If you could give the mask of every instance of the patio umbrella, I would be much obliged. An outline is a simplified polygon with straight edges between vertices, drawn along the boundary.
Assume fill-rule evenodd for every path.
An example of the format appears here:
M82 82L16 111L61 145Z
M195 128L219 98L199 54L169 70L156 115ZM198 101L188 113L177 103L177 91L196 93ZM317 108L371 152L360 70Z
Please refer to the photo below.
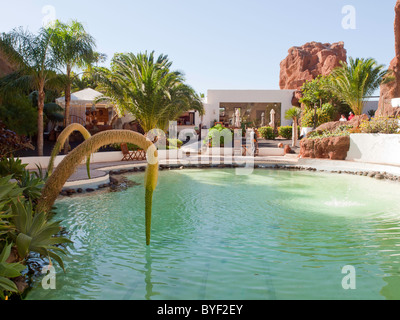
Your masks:
M240 109L238 108L236 109L235 120L235 126L238 128L242 127L241 126L240 111Z
M274 109L272 109L270 113L270 117L271 121L269 125L275 130L275 115L276 113Z

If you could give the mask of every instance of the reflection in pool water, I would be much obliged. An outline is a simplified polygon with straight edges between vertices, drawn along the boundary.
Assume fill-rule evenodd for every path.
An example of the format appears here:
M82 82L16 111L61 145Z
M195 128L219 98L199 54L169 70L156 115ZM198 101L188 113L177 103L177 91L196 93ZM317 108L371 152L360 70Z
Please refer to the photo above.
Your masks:
M151 247L145 247L143 186L136 186L123 192L99 194L88 197L65 199L57 202L58 212L57 219L62 219L74 244L68 247L68 255L65 259L67 274L57 269L56 290L41 289L41 279L37 279L26 299L268 299L400 299L399 281L400 235L400 205L396 200L400 195L400 185L365 177L297 172L257 170L251 176L236 176L234 170L192 170L161 172L158 186L154 195L152 237ZM342 268L347 265L355 266L356 273L356 290L343 290L342 285ZM143 174L129 176L134 181L142 183Z

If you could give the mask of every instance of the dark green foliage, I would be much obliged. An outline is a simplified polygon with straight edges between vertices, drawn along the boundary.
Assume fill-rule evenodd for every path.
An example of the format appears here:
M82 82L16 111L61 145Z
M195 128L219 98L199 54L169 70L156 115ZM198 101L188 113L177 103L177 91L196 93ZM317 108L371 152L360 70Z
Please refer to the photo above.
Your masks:
M18 293L18 289L14 282L9 279L15 278L21 276L21 272L27 267L20 263L7 263L6 261L9 257L11 253L12 245L6 243L0 254L0 299L4 299L5 295L9 295L11 293Z
M4 251L0 254L0 300L13 293L19 293L12 279L21 275L20 273L25 267L26 259L32 251L39 254L44 258L54 259L64 269L63 262L59 253L66 253L58 245L68 243L71 241L58 235L61 231L60 222L54 221L50 221L50 216L44 212L36 212L36 201L41 195L41 191L44 184L43 178L48 178L39 167L39 172L30 172L26 169L26 165L22 164L20 159L11 158L0 161L0 249ZM11 248L15 248L14 252L18 252L17 257L13 257L17 263L4 263L10 254Z
M20 135L34 135L37 131L37 109L33 107L29 98L21 95L13 96L13 99L4 99L0 107L0 117L7 128L15 132Z
M4 177L10 175L16 180L20 180L25 173L27 164L22 164L22 161L19 159L15 159L14 157L10 157L9 159L5 158L0 161L0 177Z

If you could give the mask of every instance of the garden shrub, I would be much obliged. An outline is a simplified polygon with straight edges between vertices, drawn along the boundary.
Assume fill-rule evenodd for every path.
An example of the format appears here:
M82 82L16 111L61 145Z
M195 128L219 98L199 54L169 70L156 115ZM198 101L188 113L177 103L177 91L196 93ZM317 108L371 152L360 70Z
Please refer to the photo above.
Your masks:
M400 127L399 118L377 117L373 118L369 121L365 120L361 123L360 128L361 132L364 133L375 133L394 134L399 133Z
M278 128L278 134L283 138L287 139L291 139L292 137L292 130L293 130L292 126L283 126Z
M333 118L335 114L335 110L333 106L328 103L326 103L322 105L322 107L317 109L317 127L327 122L333 121ZM309 108L304 111L302 116L301 123L302 127L314 127L314 109L310 108Z
M13 280L21 276L21 271L23 271L29 263L26 258L33 252L39 254L42 259L51 259L59 264L63 270L64 268L62 258L58 253L67 253L59 246L71 241L61 235L62 228L59 221L52 220L53 212L47 213L37 210L37 201L40 196L45 181L39 177L40 173L32 173L26 169L26 165L21 163L21 159L5 158L0 161L0 299L13 298L16 294L20 294ZM10 262L5 261L10 257L11 249L14 253Z
M278 134L283 138L288 139L292 139L293 126L284 126L279 128L278 129ZM300 127L298 127L298 137L300 134Z
M210 141L211 144L212 142L212 146L216 146L216 139L217 135L221 134L221 132L225 130L229 130L231 132L230 139L229 141L225 141L225 137L223 136L220 137L220 146L224 146L226 144L228 145L232 143L233 139L233 134L232 130L228 129L222 125L220 124L215 125L217 126L212 127L209 131L208 136L206 140Z
M342 125L344 126L339 126L335 131L331 132L327 130L321 131L322 130L317 130L310 132L307 136L308 139L320 139L330 137L344 136L348 136L350 135L350 131L354 127L347 125Z
M258 131L262 138L266 139L267 140L274 140L276 136L275 137L275 133L272 127L262 127L258 129Z

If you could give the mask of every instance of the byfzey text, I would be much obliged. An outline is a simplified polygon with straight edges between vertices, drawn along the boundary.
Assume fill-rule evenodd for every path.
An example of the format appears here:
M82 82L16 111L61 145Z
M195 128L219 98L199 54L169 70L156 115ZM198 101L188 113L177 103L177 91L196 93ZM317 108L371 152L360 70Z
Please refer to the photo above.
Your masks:
M201 305L201 308L183 307L169 306L166 304L162 307L158 307L157 314L160 315L180 315L185 317L185 318L189 317L191 313L195 314L210 315L240 315L243 307L243 305L222 305L224 304L218 305Z

